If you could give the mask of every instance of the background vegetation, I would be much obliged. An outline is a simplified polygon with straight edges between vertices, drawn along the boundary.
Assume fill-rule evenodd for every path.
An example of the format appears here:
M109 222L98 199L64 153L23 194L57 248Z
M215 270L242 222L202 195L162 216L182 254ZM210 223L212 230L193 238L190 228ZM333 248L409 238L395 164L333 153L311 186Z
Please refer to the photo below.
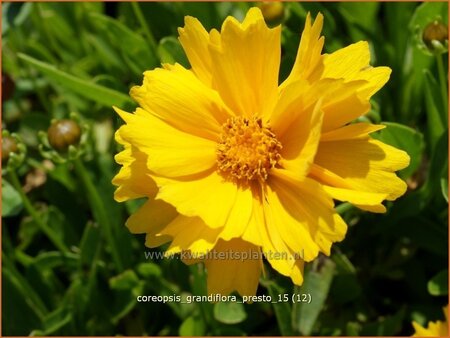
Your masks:
M177 260L149 261L144 258L144 237L129 234L123 223L140 202L114 203L111 179L118 169L112 157L120 150L112 136L121 122L111 109L112 104L131 110L135 106L126 93L132 85L141 83L143 71L156 67L163 61L189 65L177 40L177 29L187 14L197 17L208 29L219 28L227 14L242 18L252 3L2 3L2 62L3 82L2 128L18 134L27 146L25 161L13 174L7 174L3 163L2 194L2 319L3 335L391 335L412 335L412 319L420 323L443 318L442 307L447 304L448 264L448 173L447 64L447 54L437 57L424 52L420 29L439 17L447 24L448 3L286 3L284 7L283 52L280 79L285 78L292 65L307 12L324 14L325 51L330 52L359 40L369 40L374 65L387 65L393 69L391 80L374 98L372 111L363 119L390 124L377 137L407 151L412 157L411 165L399 174L408 182L409 190L405 196L389 205L385 215L362 212L345 204L337 206L350 226L346 239L334 247L330 258L322 257L306 267L306 281L302 287L294 288L289 280L268 269L267 277L261 281L257 294L311 293L311 304L293 303L215 304L137 303L136 295L205 294L205 276L199 266L189 267ZM68 118L73 111L89 129L83 142L84 154L79 160L60 163L43 158L37 147L42 143L37 132L47 130L53 118Z

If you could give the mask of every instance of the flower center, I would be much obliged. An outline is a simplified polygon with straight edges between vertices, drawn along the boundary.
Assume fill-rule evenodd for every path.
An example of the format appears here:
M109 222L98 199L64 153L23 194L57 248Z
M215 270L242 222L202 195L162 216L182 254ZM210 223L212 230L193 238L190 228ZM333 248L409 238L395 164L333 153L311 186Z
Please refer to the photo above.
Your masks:
M217 149L217 162L219 171L229 176L233 181L248 181L256 179L260 181L266 180L269 172L278 162L281 157L279 153L282 147L281 143L277 140L274 134L269 127L264 127L260 118L254 117L249 119L244 117L233 117L223 124L223 129Z

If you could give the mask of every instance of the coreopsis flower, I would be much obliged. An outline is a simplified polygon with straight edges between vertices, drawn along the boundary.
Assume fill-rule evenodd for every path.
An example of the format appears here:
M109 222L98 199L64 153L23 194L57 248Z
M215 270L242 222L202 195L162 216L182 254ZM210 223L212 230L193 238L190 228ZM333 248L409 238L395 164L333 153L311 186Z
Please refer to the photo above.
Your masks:
M427 328L423 327L419 324L417 322L413 322L412 324L414 328L415 332L412 337L448 337L448 306L443 309L447 321L441 321L429 322Z
M386 67L371 68L368 42L359 42L328 55L321 53L324 40L320 35L323 19L320 13L313 24L308 14L294 66L288 78L282 84L278 83L280 60L280 26L268 29L259 8L251 8L242 23L230 16L225 20L220 31L213 29L208 33L196 18L186 17L184 27L179 29L179 38L191 65L191 70L175 64L145 72L142 86L133 87L130 94L140 106L133 114L114 108L126 123L116 132L116 139L126 147L115 159L123 166L112 182L118 186L115 196L118 201L147 196L148 201L128 219L127 225L132 233L146 233L146 245L153 248L171 240L167 253L191 253L186 262L193 263L203 260L208 271L208 292L227 294L235 290L242 295L253 295L256 291L262 265L262 252L273 268L299 286L303 280L303 263L315 259L320 252L329 255L332 243L344 239L347 226L335 210L333 199L350 202L362 209L377 212L384 212L383 200L395 200L405 192L407 185L394 174L409 164L409 158L406 153L371 138L369 134L385 127L366 123L350 123L370 110L369 98L386 83L391 71Z

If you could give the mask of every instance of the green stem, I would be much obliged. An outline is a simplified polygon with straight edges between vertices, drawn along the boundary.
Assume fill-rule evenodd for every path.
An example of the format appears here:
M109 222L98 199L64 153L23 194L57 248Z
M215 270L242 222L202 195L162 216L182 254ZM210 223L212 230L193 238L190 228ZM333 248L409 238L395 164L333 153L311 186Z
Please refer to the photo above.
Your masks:
M131 2L131 5L136 16L145 34L146 35L152 49L153 48L156 52L157 50L157 44L156 40L153 35L146 22L142 12L137 2Z
M190 264L190 270L193 277L191 287L193 294L198 295L208 295L207 291L206 280L206 276L205 269L203 264ZM200 302L199 304L200 312L205 322L207 326L208 325L213 322L212 314L213 312L213 304L209 303Z
M444 110L443 114L445 123L446 119L448 111L448 98L447 81L447 77L445 73L444 67L441 54L436 54L437 65L439 77L441 93L444 106Z
M335 208L336 212L341 215L345 212L352 209L353 207L353 205L347 202L343 202L345 203L342 203L336 207Z
M74 164L75 170L82 182L86 191L88 199L92 209L97 222L103 228L106 239L109 243L111 247L111 251L112 257L114 261L118 271L123 271L124 267L115 242L114 238L112 225L109 219L106 209L102 200L97 190L91 180L81 160L78 158L74 160Z
M290 303L290 298L288 302L282 302L278 301L279 295L283 293L283 290L274 283L276 282L270 281L267 286L268 292L272 299L272 304L277 322L280 333L283 336L294 336L291 320L292 309Z
M33 219L40 229L58 249L64 253L70 252L66 246L58 235L47 224L43 222L41 217L33 206L23 190L18 177L16 173L11 170L8 174L11 183L20 195L24 206L27 211Z

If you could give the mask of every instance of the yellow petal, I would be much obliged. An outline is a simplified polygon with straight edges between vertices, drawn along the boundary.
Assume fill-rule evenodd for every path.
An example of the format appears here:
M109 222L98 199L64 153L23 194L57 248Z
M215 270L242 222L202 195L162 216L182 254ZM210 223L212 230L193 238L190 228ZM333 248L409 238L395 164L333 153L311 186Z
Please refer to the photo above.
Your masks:
M330 54L325 54L323 57L324 68L321 78L341 78L349 80L352 80L356 74L369 65L370 59L370 50L367 41L360 41L338 50Z
M370 59L370 52L368 43L365 41L361 41L338 50L331 54L323 56L323 61L324 67L321 76L323 78L342 78L347 81L366 80L368 83L357 91L361 98L367 100L381 88L388 80L391 73L391 69L387 67L372 67L369 65Z
M315 159L315 164L345 180L350 188L359 191L386 194L388 200L394 200L406 192L406 184L394 174L395 171L405 168L409 163L409 156L404 152L381 142L370 138L358 138L360 139L344 140L332 142L321 142L318 149ZM335 185L330 182L325 182L331 185Z
M314 243L324 254L329 255L332 243L343 239L347 230L347 226L340 216L335 211L333 202L323 189L320 184L311 179L307 178L303 181L286 180L274 175L270 183L272 189L276 192L276 196L285 212L298 224L297 229L301 226L310 234L310 238L303 236L297 236L293 238L301 238L301 245L304 249L304 260L309 261L316 257L318 253L312 250ZM285 242L289 241L286 233ZM284 225L280 224L280 230Z
M199 255L205 254L211 250L217 242L221 229L213 229L209 227L198 217L188 217L180 215L160 231L159 235L166 235L174 238L169 248L166 252L169 254L178 253L185 250L189 250L193 258Z
M152 176L160 189L156 199L161 199L173 205L180 214L187 216L199 216L210 228L218 228L224 226L235 203L237 192L237 186L233 183L226 181L218 174L214 170L200 175L176 179Z
M157 234L153 233L147 233L146 236L145 242L145 246L149 247L150 248L155 248L167 243L168 242L169 242L173 239L169 236L164 236L162 235L158 236Z
M242 235L242 239L261 247L263 243L263 238L267 238L267 234L265 232L265 219L263 207L262 196L260 191L256 191L253 193L252 206L252 210L251 214L250 219L247 226Z
M131 233L137 234L146 233L151 233L155 234L157 233L177 216L176 210L170 205L162 201L150 199L130 216L126 222L126 225Z
M193 254L188 251L183 251L181 255L181 258L182 262L188 265L192 265L194 264L201 263L204 261L204 257L203 255L199 255Z
M352 184L338 175L327 169L320 166L315 163L311 165L309 176L319 182L323 184L341 188L352 188Z
M290 208L291 202L293 208L296 207L295 202L288 199L288 194L283 187L281 192L279 188L275 193L269 185L265 194L267 205L265 209L267 225L271 237L282 239L283 244L278 244L274 243L275 247L282 248L286 245L290 248L290 251L284 250L278 250L285 255L287 259L295 260L297 258L302 258L307 261L311 261L318 256L319 248L312 237L310 230L311 225L306 223L309 221L304 217L299 218L298 215L292 215ZM276 231L276 236L273 235Z
M322 105L322 109L324 113L322 132L327 132L342 126L367 113L370 109L370 102L362 99L358 94L358 90L364 87L367 83L366 81L362 80L347 82L345 84L343 80L336 81L333 87L325 91Z
M368 138L369 136L368 134L385 128L385 125L377 125L366 123L357 123L349 125L336 129L332 130L328 132L322 133L320 141L322 142L327 141L333 141L349 139Z
M374 212L383 213L387 210L381 203L387 198L387 194L381 193L374 193L348 189L338 188L333 187L324 185L323 188L331 197L337 200L351 203L355 205L364 210Z
M253 194L252 189L239 187L237 191L236 198L228 217L225 225L220 235L221 238L225 240L229 240L233 238L241 237L247 228L251 218L253 209Z
M149 172L146 165L147 159L147 155L140 151L129 143L123 140L120 136L122 128L120 128L116 133L116 140L126 148L119 153L115 157L116 162L123 166L112 180L112 184L118 186L114 194L115 201L122 202L131 199L139 198L144 196L152 198L156 195L157 189L156 185L148 174Z
M348 180L344 179L338 175L314 163L311 166L309 176L323 185L323 187L332 198L342 201L346 201L351 203L361 209L368 211L380 213L384 213L387 209L380 202L387 198L387 194L368 193L352 185L352 183Z
M359 208L363 210L375 213L384 213L387 211L386 207L382 204L381 203L377 205L371 205L357 204L355 203L354 205Z
M198 19L190 16L185 16L185 26L178 29L179 35L179 40L186 54L194 72L201 81L206 85L210 87L212 82L211 67L211 58L208 47L209 39L209 35Z
M447 337L448 335L448 323L443 321L429 322L427 328L423 327L419 324L418 323L413 321L413 326L415 330L413 337Z
M300 259L298 259L294 265L290 276L294 284L299 285L299 286L303 284L304 277L303 279L304 271L304 260Z
M181 131L212 140L216 140L221 131L221 126L227 119L230 115L217 93L209 87L204 84L190 71L177 64L169 69L164 69L158 68L154 70L144 72L144 78L143 85L132 87L130 94L139 104L145 110L151 113L172 126Z
M213 84L226 104L238 115L249 116L255 115L262 116L268 116L277 100L278 74L280 62L280 38L281 26L271 29L266 26L263 16L258 8L250 8L242 25L234 17L229 17L223 22L220 38L220 44L217 46L217 37L215 43L210 43L210 51L213 61L212 66Z
M215 166L216 160L216 143L206 139L188 134L175 128L151 114L146 112L139 108L137 109L136 114L130 114L115 108L127 124L121 128L121 135L126 141L131 143L148 156L147 166L152 172L170 177L178 177L202 172Z
M324 42L324 38L320 36L323 24L323 16L320 12L316 18L313 25L311 27L311 18L309 13L308 13L302 34L296 58L292 71L288 77L280 86L280 90L283 90L288 84L301 79L308 79L315 70L316 72L316 68L321 66L321 53Z
M392 70L388 67L370 67L365 69L355 76L355 80L363 80L367 81L367 84L360 88L358 91L359 96L367 100L386 84L390 77Z
M280 140L283 146L281 153L283 157L280 163L282 167L294 173L301 179L307 175L313 162L318 146L321 135L321 131L323 115L321 108L322 101L320 99L316 104L312 112L306 115L300 115L283 134L280 138Z
M294 120L300 115L305 114L311 110L311 106L317 102L317 97L311 99L310 90L311 92L311 85L305 80L299 80L288 84L284 90L280 93L279 98L274 109L267 122L273 131L278 137L284 133L291 125Z
M310 84L304 80L296 81L288 84L280 94L279 100L270 118L270 124L276 134L281 136L289 126L291 126L294 120L306 112L310 111L320 98L322 100L321 109L324 115L323 120L322 132L327 132L343 125L368 112L370 108L370 103L359 96L358 91L369 83L364 80L346 82L342 79L322 79Z
M256 294L258 284L261 271L261 260L256 258L261 256L259 248L251 244L240 239L233 239L229 241L220 240L214 249L217 254L216 260L213 258L205 260L208 276L207 280L208 288L208 294L218 294L227 295L236 290L242 296L252 296ZM220 259L220 254L228 255L227 259ZM245 257L253 257L245 259Z
M260 186L260 190L254 192L252 215L249 224L242 237L245 240L255 245L260 246L264 256L276 271L286 276L290 276L294 262L292 252L281 238L275 224L272 221L272 214L270 211L266 211L267 205L267 201L263 194L263 188Z

